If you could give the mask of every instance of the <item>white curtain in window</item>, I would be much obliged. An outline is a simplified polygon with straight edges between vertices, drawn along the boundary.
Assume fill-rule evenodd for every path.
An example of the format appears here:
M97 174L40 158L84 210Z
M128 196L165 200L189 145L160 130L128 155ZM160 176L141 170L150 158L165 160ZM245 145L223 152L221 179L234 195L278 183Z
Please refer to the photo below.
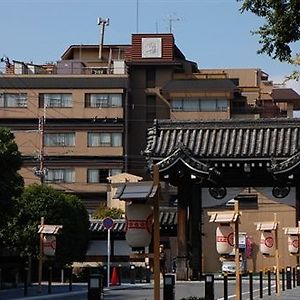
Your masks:
M218 99L217 102L217 110L220 111L227 111L228 103L229 102L225 99Z
M6 97L6 106L9 107L16 107L17 105L17 95L15 94L7 94Z
M73 169L65 169L65 175L64 182L69 183L74 183L75 181L75 170Z
M45 135L45 145L48 146L75 146L75 133L49 133Z
M93 107L100 107L98 108L104 107L108 107L109 103L109 99L107 94L90 94L90 106Z
M50 182L62 182L71 183L75 182L75 170L73 169L48 169L48 172L46 176L46 180Z
M44 94L44 103L46 106L47 107L72 107L72 94Z
M172 109L174 111L182 111L183 109L182 99L176 99L175 101L175 99L171 101Z
M122 145L122 134L120 133L113 133L112 136L112 146L115 147L121 147Z
M98 133L88 133L88 146L99 146L100 144L100 134Z
M183 101L183 110L189 112L199 111L199 101L195 99L186 99L184 100Z
M2 93L0 93L0 107L4 107L4 94Z
M212 99L201 99L200 102L200 110L204 112L212 112L216 111L216 100Z
M98 183L99 181L99 169L88 169L88 183Z
M100 136L100 146L111 146L111 134L109 133L101 133Z
M122 95L120 94L112 94L110 95L111 103L111 107L122 107Z

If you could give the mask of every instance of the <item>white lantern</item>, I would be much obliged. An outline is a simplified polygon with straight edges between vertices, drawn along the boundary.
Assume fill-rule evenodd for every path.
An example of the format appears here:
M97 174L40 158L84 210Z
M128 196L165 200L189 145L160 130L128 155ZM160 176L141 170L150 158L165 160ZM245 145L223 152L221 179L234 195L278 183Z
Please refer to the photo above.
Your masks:
M232 227L228 224L224 225L221 225L217 227L216 232L216 248L218 253L221 254L229 254L233 251L234 243L234 232Z
M151 206L146 204L137 204L133 203L127 206L126 213L126 240L129 246L134 247L144 247L149 246L152 236L153 210Z
M299 247L299 240L298 235L289 235L288 238L288 249L291 254L295 254L298 253Z
M55 235L44 235L43 240L43 251L44 255L49 256L53 256L55 255L56 245L56 239Z
M261 235L260 246L260 252L263 254L272 256L273 254L274 256L275 246L275 241L273 232L269 231L262 231Z

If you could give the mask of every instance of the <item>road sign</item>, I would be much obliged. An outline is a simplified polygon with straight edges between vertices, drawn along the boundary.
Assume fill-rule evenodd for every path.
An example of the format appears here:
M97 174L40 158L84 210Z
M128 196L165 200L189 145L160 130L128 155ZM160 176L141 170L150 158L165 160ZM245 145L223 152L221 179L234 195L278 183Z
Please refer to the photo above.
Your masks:
M107 217L103 219L103 226L107 229L111 229L113 227L114 223L113 219L109 217Z

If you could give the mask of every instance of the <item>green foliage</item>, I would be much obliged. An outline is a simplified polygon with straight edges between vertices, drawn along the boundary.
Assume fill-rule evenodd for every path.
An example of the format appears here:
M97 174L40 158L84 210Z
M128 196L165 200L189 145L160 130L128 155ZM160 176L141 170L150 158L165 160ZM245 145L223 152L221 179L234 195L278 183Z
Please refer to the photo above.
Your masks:
M20 196L23 190L24 184L23 178L18 174L18 170L20 169L22 164L21 155L18 149L17 145L14 140L14 136L9 130L4 128L0 128L0 196L0 248L7 243L6 236L6 232L7 224L11 218L14 213L16 203L15 199Z
M241 12L249 11L264 19L265 23L256 31L254 33L260 36L259 42L262 46L258 53L265 53L274 59L278 59L281 61L286 61L291 62L292 57L297 55L292 53L291 45L300 40L300 0L236 0L238 1L242 1Z
M4 128L0 128L0 183L0 202L7 202L12 198L16 197L20 195L23 189L24 183L22 177L17 173L19 169L20 170L22 163L21 155L18 149L17 145L14 140L14 136L9 130Z
M122 219L124 215L124 211L120 209L114 208L110 208L106 206L102 205L100 205L93 214L93 218L98 219L103 219L106 217L110 217L113 219Z
M33 257L37 257L39 250L39 236L37 232L41 217L43 216L46 224L50 224L63 225L62 233L58 235L57 240L56 261L60 264L65 264L77 260L82 260L86 252L89 236L89 219L88 214L83 204L76 196L68 194L55 190L51 187L46 185L38 185L36 184L25 188L24 192L17 202L18 213L11 224L8 229L11 233L11 243L22 256L32 255Z

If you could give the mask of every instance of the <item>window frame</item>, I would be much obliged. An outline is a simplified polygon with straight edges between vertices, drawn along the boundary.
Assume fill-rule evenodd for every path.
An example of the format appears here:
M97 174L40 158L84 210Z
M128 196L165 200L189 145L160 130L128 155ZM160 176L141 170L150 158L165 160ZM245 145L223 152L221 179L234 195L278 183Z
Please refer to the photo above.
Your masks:
M47 107L48 108L72 108L73 106L73 94L71 93L39 93L39 108ZM46 97L48 96L58 96L61 98L57 99L52 99L54 98L47 99ZM51 104L51 101L57 101L56 105ZM69 98L71 99L65 99L63 98L67 96L71 97Z
M85 93L85 108L122 108L123 104L123 94L121 93ZM99 99L92 99L93 97L97 97L98 95ZM117 104L112 103L116 103L116 99L118 99Z
M45 182L51 184L70 183L75 183L76 181L75 177L76 173L75 172L75 168L48 168L47 171L45 178ZM53 179L49 179L49 173L53 173L52 175ZM67 179L70 175L71 179L70 181ZM55 177L60 177L58 176L62 175L62 178L57 178ZM70 174L66 174L69 170ZM54 173L57 172L56 174ZM60 174L58 173L61 172Z
M47 147L75 147L76 145L76 136L75 132L56 132L58 133L46 132L44 136L44 145ZM51 139L50 136L53 136L53 139L56 135L58 139L62 138L63 140L63 142L59 142L59 141L56 142ZM72 143L68 144L65 142L69 140L71 140L71 142ZM66 137L66 135L69 135L69 137ZM49 137L49 139L47 142L47 138ZM51 142L53 143L48 143Z
M28 97L27 93L0 93L0 107L3 108L27 108L28 104ZM14 105L9 105L9 104L11 100L14 100ZM13 99L9 99L9 97L13 97Z
M87 172L86 175L87 175L86 179L88 184L95 184L108 183L107 177L108 177L119 174L123 171L122 170L121 168L113 168L109 169L103 168L87 168ZM97 175L97 181L90 180L91 177L89 173L93 171L95 171L97 172L96 177ZM100 174L103 173L106 172L106 174ZM104 177L104 181L103 179Z
M87 135L87 146L90 147L122 147L123 145L122 137L123 139L123 137L121 132L88 132ZM106 134L108 138L109 136L109 142L101 142L101 139L105 137ZM114 143L114 137L120 140L120 143L117 143L115 146ZM96 142L97 143L93 143L92 138L93 140L93 135Z

